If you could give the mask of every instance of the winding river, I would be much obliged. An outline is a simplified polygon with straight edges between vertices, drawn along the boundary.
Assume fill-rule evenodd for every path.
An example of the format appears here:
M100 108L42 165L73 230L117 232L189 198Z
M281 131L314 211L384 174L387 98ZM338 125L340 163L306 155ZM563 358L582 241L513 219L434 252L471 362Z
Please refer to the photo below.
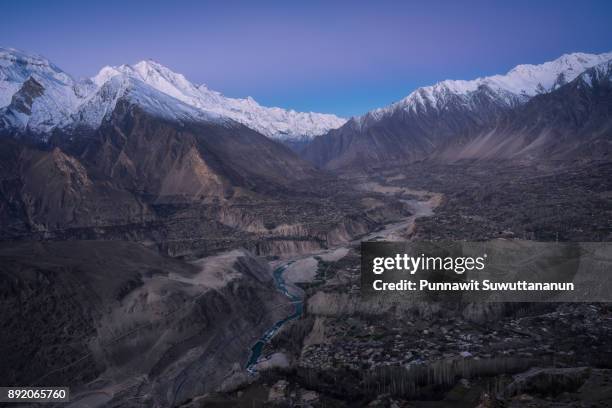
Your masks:
M246 368L248 372L254 374L256 371L256 366L261 355L264 347L285 323L301 316L303 312L303 299L299 296L291 292L288 287L283 275L286 269L293 261L291 261L276 268L273 273L274 282L277 289L287 297L294 306L294 312L287 317L278 321L264 333L264 334L252 347L250 356Z
M251 353L245 368L250 373L254 375L257 371L256 367L262 354L263 348L281 328L284 324L301 316L303 312L304 303L304 299L299 295L292 293L283 275L286 270L295 260L291 260L275 268L273 272L274 281L276 288L288 298L294 306L294 310L292 314L285 318L278 321L264 333L262 337L251 347ZM377 240L381 239L388 240L401 240L401 237L396 234L401 231L411 228L417 218L422 217L431 216L435 207L439 204L441 195L434 193L428 193L434 195L426 200L421 199L401 200L412 208L413 214L401 221L389 224L382 230L369 234L357 240L351 242L350 246L362 241ZM329 252L332 250L322 251Z

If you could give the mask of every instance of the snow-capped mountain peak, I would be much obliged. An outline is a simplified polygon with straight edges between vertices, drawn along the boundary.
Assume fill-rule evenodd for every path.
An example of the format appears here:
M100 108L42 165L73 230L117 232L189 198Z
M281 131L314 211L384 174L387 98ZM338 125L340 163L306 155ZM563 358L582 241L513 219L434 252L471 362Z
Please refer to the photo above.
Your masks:
M43 57L35 54L30 54L11 48L0 48L0 107L7 106L10 102L12 96L31 75L39 78L40 82L45 82L45 79L66 85L72 85L73 79Z
M330 130L341 126L346 120L330 114L296 112L274 107L270 108L259 105L252 97L240 98L230 98L210 89L205 85L194 85L183 76L152 60L147 60L131 65L123 65L116 67L105 67L91 80L99 86L112 77L118 75L124 75L137 79L158 90L200 110L229 118L241 123L269 137L284 140L297 140L308 139L325 133Z
M140 80L132 76L118 74L110 75L88 99L81 105L64 126L85 126L93 128L99 126L106 117L113 112L118 101L123 98L128 100L148 112L158 117L178 122L189 121L223 121L222 117L198 109L152 87Z
M108 79L118 75L122 75L137 79L164 93L169 95L186 103L193 104L194 100L193 96L198 93L198 89L192 84L182 75L174 72L154 61L150 60L145 60L133 65L123 65L116 67L106 66L91 80L99 86L102 86Z
M9 48L0 48L0 114L2 118L1 127L13 128L42 134L47 133L70 115L89 93L93 84L87 83L79 83L48 60L41 56Z
M414 111L425 108L443 108L449 96L458 96L464 99L465 103L469 104L469 97L482 87L487 87L497 96L499 103L509 106L525 102L537 94L549 92L574 79L587 69L612 59L612 52L599 54L576 53L566 54L554 60L537 65L529 64L518 65L503 75L496 75L469 80L445 80L430 86L419 88L403 99L387 107L372 111L367 116L377 118L393 112L398 109Z
M165 117L192 118L199 120L220 120L224 118L239 122L269 137L281 139L297 140L308 139L325 133L331 129L341 126L346 120L329 114L304 113L278 108L261 107L253 98L228 98L204 85L195 85L184 76L152 60L144 60L133 65L107 66L101 69L97 75L89 80L77 81L42 56L7 48L0 48L0 128L39 134L44 138L56 127L84 126L97 127L115 104L118 94L143 104L144 109ZM153 101L154 96L161 100Z
M605 62L595 66L589 69L582 73L579 77L581 79L582 83L589 87L593 87L595 83L600 83L604 81L608 82L608 83L612 81L612 59Z

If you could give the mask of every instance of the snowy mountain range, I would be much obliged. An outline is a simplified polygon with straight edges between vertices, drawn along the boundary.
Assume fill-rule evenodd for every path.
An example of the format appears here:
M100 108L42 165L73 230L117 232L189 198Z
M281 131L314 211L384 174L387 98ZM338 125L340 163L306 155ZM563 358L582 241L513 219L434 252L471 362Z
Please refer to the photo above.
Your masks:
M0 131L35 134L45 140L53 130L80 127L95 129L113 112L118 99L127 98L146 111L160 117L177 121L211 121L227 123L240 123L266 136L289 144L312 142L302 155L320 166L344 156L339 162L359 160L362 156L386 157L375 150L389 143L398 143L407 136L412 136L405 148L410 155L417 156L437 144L498 117L503 112L523 105L538 95L549 93L572 81L588 69L612 60L612 52L601 54L572 53L539 65L519 65L503 75L496 75L469 80L447 80L416 90L403 99L386 107L346 120L330 114L305 113L260 105L250 97L240 99L227 97L202 85L196 85L183 76L154 61L146 60L133 65L105 66L92 79L76 80L43 57L12 49L0 48ZM395 146L395 152L399 154L404 150ZM382 137L385 143L373 140Z
M346 120L330 114L296 112L274 107L270 108L261 106L251 97L240 99L224 97L221 93L209 89L204 85L195 85L187 80L183 75L174 72L155 61L148 60L132 65L124 65L116 67L105 67L93 78L93 82L100 86L113 77L118 76L136 79L191 106L235 120L269 137L280 139L308 139L325 133L331 129L341 126Z
M229 98L202 85L194 85L183 76L153 61L143 61L136 64L102 68L98 74L90 79L78 81L41 56L26 53L14 49L0 48L0 128L10 129L37 134L44 138L54 129L78 126L97 127L113 109L117 100L122 97L128 97L150 112L162 117L177 120L234 120L271 138L292 141L309 140L345 123L345 119L330 114L306 113L274 107L263 107L250 97L243 99Z
M469 106L471 97L484 87L497 97L498 103L510 107L524 103L536 95L549 92L573 80L587 69L608 61L612 58L612 52L600 54L576 53L566 54L554 60L537 65L529 64L518 65L505 74L478 78L473 80L445 80L430 86L418 88L403 99L386 107L376 109L356 119L360 121L366 118L380 118L399 110L406 110L417 111L425 109L431 109L444 110L450 98L448 96L461 97Z
M497 75L469 80L446 80L433 85L417 89L401 100L386 107L371 111L359 117L352 118L339 128L313 140L301 153L302 157L321 167L336 168L404 161L416 161L440 152L445 148L444 158L474 157L483 152L480 148L486 144L489 152L493 150L490 143L496 143L497 148L505 145L498 139L503 133L499 131L498 123L517 119L511 113L542 96L552 94L577 80L586 81L604 76L612 56L610 52L597 55L582 53L566 54L555 60L538 65L519 65L504 75ZM472 141L481 134L488 135L487 144L483 138L481 147L472 145L469 154L456 146ZM542 146L535 150L525 141L515 144L523 148L540 153ZM513 127L513 141L519 140L515 136L521 132ZM545 129L537 127L544 138L548 138ZM532 116L537 117L537 109L530 109ZM592 106L580 107L591 113ZM597 121L604 131L605 126ZM555 123L566 123L559 119ZM528 134L536 134L530 130Z

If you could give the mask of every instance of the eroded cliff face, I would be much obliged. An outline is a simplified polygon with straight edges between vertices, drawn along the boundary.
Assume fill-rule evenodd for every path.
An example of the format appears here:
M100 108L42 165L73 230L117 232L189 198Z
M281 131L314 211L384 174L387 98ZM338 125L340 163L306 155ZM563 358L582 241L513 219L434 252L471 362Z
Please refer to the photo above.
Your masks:
M2 331L2 383L11 384L54 385L71 384L73 400L85 402L94 394L112 405L136 398L148 406L169 406L217 389L243 367L252 345L265 329L283 316L291 306L274 288L270 269L244 250L237 250L191 263L165 258L136 244L115 242L80 242L3 244L0 248L2 289L1 307L11 315L6 317L7 329ZM27 366L10 359L30 353L45 358ZM27 321L19 317L24 310L33 318Z
M254 251L261 255L271 255L283 257L312 253L346 244L378 227L376 222L365 216L346 216L330 225L319 225L305 224L283 225L276 228L266 234L261 234L261 239L256 242ZM399 216L396 214L390 214L390 216Z
M123 225L143 222L151 218L151 212L141 199L129 191L119 189L111 183L101 182L92 177L91 172L81 161L59 148L43 149L6 140L0 141L0 149L3 161L0 171L3 181L0 186L0 239L8 239L53 236L54 231L60 232L70 229L106 227L112 225Z

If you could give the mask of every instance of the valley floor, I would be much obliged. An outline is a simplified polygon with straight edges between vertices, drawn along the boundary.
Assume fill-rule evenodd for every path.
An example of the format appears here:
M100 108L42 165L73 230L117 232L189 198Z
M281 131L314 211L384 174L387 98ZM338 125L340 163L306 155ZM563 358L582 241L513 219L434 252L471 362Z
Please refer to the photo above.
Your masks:
M198 407L275 406L350 407L354 406L417 407L443 406L488 407L575 406L579 404L612 405L612 318L608 304L522 304L454 305L432 303L419 305L366 301L360 298L360 241L372 240L521 238L543 240L610 240L612 166L605 162L589 166L560 167L543 163L537 168L499 163L489 165L466 163L447 166L421 163L409 166L380 168L367 174L346 174L338 185L354 187L327 201L321 211L342 202L342 210L320 215L314 228L303 223L307 214L316 213L316 193L309 193L295 221L287 198L281 205L284 223L261 227L270 208L223 214L222 221L236 229L252 226L253 230L216 248L213 255L201 258L186 249L195 242L177 241L184 259L171 258L151 249L117 240L106 241L4 242L0 248L3 310L15 311L3 317L2 354L4 383L35 384L39 380L75 384L73 406L125 407L156 406ZM253 374L245 370L252 346L276 323L295 313L296 298L304 308L298 318L286 321L263 346ZM187 220L194 209L169 205L170 220ZM277 290L272 272L283 266L282 277L293 300ZM25 354L37 356L40 365L29 365L18 357ZM20 320L21 312L42 318L37 324ZM334 229L325 226L328 219L339 220ZM231 248L247 242L251 251ZM50 326L43 317L58 319Z
M284 326L265 348L258 375L232 392L201 397L186 406L323 406L431 407L436 406L494 407L499 406L526 407L547 406L569 407L583 404L612 404L612 320L609 306L604 304L495 304L454 306L433 304L414 306L392 303L369 303L359 298L360 264L357 244L362 240L397 240L430 238L439 239L473 239L478 232L485 239L526 235L539 239L568 237L589 219L598 227L576 234L574 238L596 240L611 233L601 221L611 214L608 200L610 167L561 169L487 168L465 164L450 168L419 166L383 170L377 177L366 176L351 180L362 188L392 197L409 205L413 215L360 238L349 245L294 258L284 274L305 294L305 312L301 318ZM536 207L561 207L560 203L571 205L575 212L561 211L544 218L535 213L533 226L517 222ZM501 176L485 184L482 180L492 173ZM502 199L506 202L501 217L497 210ZM284 259L273 261L273 265L289 262Z

